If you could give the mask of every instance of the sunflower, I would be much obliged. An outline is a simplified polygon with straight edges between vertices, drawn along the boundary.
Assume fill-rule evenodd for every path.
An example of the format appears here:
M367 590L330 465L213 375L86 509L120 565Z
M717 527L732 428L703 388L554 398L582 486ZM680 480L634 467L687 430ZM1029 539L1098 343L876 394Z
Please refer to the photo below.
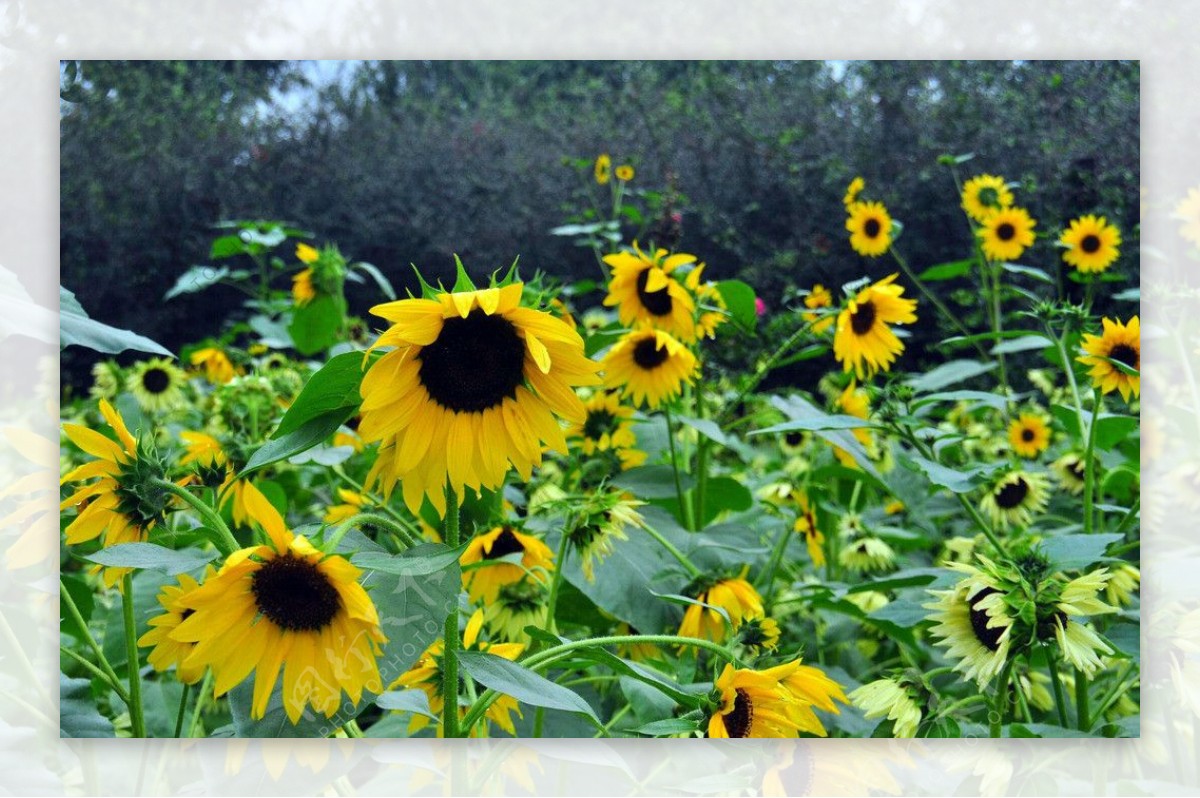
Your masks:
M869 396L866 390L858 388L856 380L852 377L850 382L834 402L835 408L845 414L865 420L869 418L870 412ZM879 452L873 431L867 428L860 427L849 430L855 439L861 444L869 457L876 459ZM844 466L854 469L859 468L858 463L850 453L839 447L833 446L835 456Z
M936 623L930 630L937 645L946 647L948 656L959 660L953 670L963 672L965 678L975 680L982 689L1004 668L1012 642L1013 619L1005 602L1006 594L1000 585L988 574L973 566L960 564L951 567L969 574L952 589L928 591L938 599L923 607L935 611L928 617Z
M594 163L593 170L594 177L596 182L601 185L605 185L609 183L611 175L612 164L611 157L606 153L602 153L596 159Z
M893 722L892 733L895 738L911 738L915 737L922 718L922 711L908 688L890 677L873 681L851 692L848 697L853 704L863 710L864 716L868 720L885 717Z
M193 612L168 635L177 642L196 644L182 667L212 667L218 698L255 672L251 717L262 718L282 670L282 699L288 718L296 724L308 704L330 718L343 706L342 691L357 706L364 690L376 693L383 691L377 660L386 641L375 606L359 581L362 572L341 556L324 553L287 529L281 516L259 492L248 497L254 517L261 520L270 543L234 551L215 575L178 599L178 606Z
M893 567L895 560L895 552L892 547L880 538L868 535L849 542L841 548L838 558L840 564L849 570L858 573L888 570Z
M850 243L853 249L862 256L877 257L887 252L891 244L893 222L885 206L879 202L856 202L847 205L848 218L844 226L850 233Z
M688 344L696 339L695 301L683 283L672 275L678 268L696 262L696 256L684 253L671 254L660 248L651 254L643 253L635 243L633 252L624 251L604 256L603 261L613 269L607 295L603 302L606 307L617 306L618 317L622 325L630 327L643 323L665 331Z
M294 304L298 307L303 307L316 298L317 294L313 281L314 268L310 267L297 272L293 277L292 293Z
M549 314L519 306L524 284L514 282L481 290L430 292L435 298L406 299L374 307L371 312L394 323L371 347L396 346L372 365L361 383L361 421L357 430L365 443L382 441L377 459L367 476L366 487L381 483L385 497L402 481L404 502L416 514L426 496L440 515L445 515L447 482L461 503L465 487L498 489L512 464L525 481L542 459L543 445L566 454L566 440L556 415L578 423L587 415L572 387L597 383L597 365L585 357L582 339L569 326ZM467 279L460 266L460 283Z
M178 680L185 684L194 684L204 675L204 668L195 664L185 665L185 661L195 648L194 643L176 641L170 637L171 633L192 614L192 610L182 605L181 600L198 588L200 583L187 574L179 574L178 585L164 585L157 598L165 612L148 620L149 629L136 643L141 647L154 647L147 657L148 662L159 672L164 672L175 666ZM209 579L216 571L208 565L201 581Z
M1119 228L1109 223L1104 216L1087 215L1071 221L1068 229L1063 232L1060 238L1060 244L1066 248L1062 255L1063 260L1083 273L1098 273L1107 270L1118 257L1121 238Z
M582 522L567 531L572 546L581 556L581 568L588 582L594 582L594 566L611 554L617 540L628 540L625 527L645 528L645 521L635 508L643 503L630 500L619 493L593 495L580 512Z
M688 604L678 632L679 636L700 638L722 644L727 639L730 625L735 632L746 619L765 617L761 596L743 577L721 579L696 586L696 600L707 606L699 604ZM723 610L728 617L728 624L725 618L719 610Z
M777 649L781 633L778 623L774 619L763 617L765 618L751 618L745 621L737 632L737 640L746 650L749 655L756 656L763 652Z
M206 379L212 384L225 384L232 380L235 375L235 369L227 354L222 349L215 347L206 347L193 352L189 357L192 366L202 366L204 370Z
M1013 196L1002 177L984 174L972 178L964 183L962 191L961 206L971 218L978 222L984 222L990 214L997 210L1009 207L1013 201Z
M528 573L533 579L545 582L545 573L554 570L553 553L540 539L523 533L508 525L502 525L472 539L460 557L460 563L464 568L462 575L463 586L467 589L472 602L494 603L501 588L521 581ZM493 561L520 554L520 563L504 561L498 563Z
M813 286L804 299L804 306L814 311L818 309L832 307L832 294L824 285L818 283ZM823 315L816 312L804 312L802 316L803 320L811 325L812 333L823 334L832 326L836 317L830 313Z
M1081 346L1087 356L1076 357L1077 361L1092 367L1089 373L1094 386L1098 387L1106 394L1118 389L1124 400L1128 401L1131 394L1136 397L1140 395L1140 374L1127 373L1108 361L1115 361L1135 371L1140 371L1140 319L1135 314L1127 324L1107 318L1102 319L1103 331L1101 335L1086 334Z
M439 639L429 646L414 665L389 686L389 690L402 689L419 689L426 693L431 714L441 717L444 709L442 662L444 658L444 640ZM518 643L488 643L478 639L484 624L484 611L478 608L470 618L463 632L462 641L462 650L485 652L514 662L525 650L525 645ZM522 717L517 699L501 693L485 712L485 716L510 735L517 736L512 717L513 712ZM421 730L430 722L430 718L414 712L408 728L410 734ZM466 715L467 707L459 707L460 720ZM439 721L437 732L440 738L444 732Z
M632 397L636 405L656 408L681 392L684 384L689 383L699 375L699 363L691 351L664 331L643 327L627 334L616 343L602 361L606 386L622 389L622 397Z
M916 300L903 298L904 287L893 284L899 273L895 273L861 290L838 315L834 343L834 354L846 372L853 370L859 379L872 376L879 370L887 371L905 347L887 325L891 323L912 323L916 321Z
M634 412L633 408L621 404L616 394L603 391L595 394L584 403L586 415L583 421L573 426L567 433L568 439L578 440L580 449L584 455L592 455L599 451L617 450L636 446L637 441L632 429Z
M991 484L980 501L980 507L984 512L998 527L1005 528L1012 526L1029 526L1034 515L1043 511L1048 503L1048 482L1043 475L1018 470L1009 472Z
M247 527L252 519L262 524L262 519L254 518L251 508L250 496L256 494L261 496L261 492L247 479L237 479L237 469L215 437L201 432L181 431L180 436L185 442L185 453L179 460L181 466L193 464L195 477L201 484L216 488L219 498L219 511L229 507L235 527Z
M1008 429L1008 439L1013 451L1019 456L1025 458L1035 458L1049 447L1051 438L1051 431L1048 424L1040 415L1033 413L1021 413L1018 418L1013 420Z
M1135 566L1129 563L1121 563L1110 573L1110 577L1105 588L1105 596L1107 601L1114 606L1124 606L1130 604L1140 584L1140 570Z
M324 524L337 524L360 513L368 501L367 497L355 491L338 487L337 492L342 503L330 506L323 517Z
M705 264L701 263L690 271L685 280L685 286L700 304L702 310L695 324L695 337L700 338L714 338L716 329L728 320L728 309L723 296L716 283L708 281L701 282Z
M530 642L530 637L524 630L529 626L544 628L547 620L548 608L543 587L533 580L526 579L515 583L506 585L500 589L494 601L488 603L484 609L488 626L496 635L498 639L510 642Z
M126 382L126 387L134 396L142 408L150 412L164 412L185 403L182 388L187 378L184 372L166 358L155 358L150 360L138 362L130 368Z
M710 738L769 738L796 737L802 732L825 736L827 731L813 711L813 707L838 713L835 701L847 702L841 687L817 668L801 665L799 660L760 671L736 668L728 663L715 683L717 706L710 716L707 731Z
M172 509L173 495L154 483L165 476L165 467L156 454L146 443L138 441L129 431L123 419L106 400L101 400L99 406L103 416L117 437L116 441L94 430L75 424L64 424L63 429L69 439L86 453L99 459L80 465L62 477L60 485L99 477L96 481L79 488L60 504L60 511L73 507L80 508L77 516L64 530L67 545L77 545L102 536L102 546L107 547L124 543L145 542L155 525L163 523L167 512ZM106 567L101 571L105 587L111 587L132 569L120 567ZM97 565L92 572L101 570Z
M114 360L98 361L92 368L93 383L89 389L89 395L93 398L111 400L115 398L120 391L123 381L120 368Z
M843 204L848 207L856 202L859 195L866 187L865 180L860 176L856 176L848 185L843 200Z
M800 511L794 523L794 531L802 534L814 567L822 567L825 563L824 549L825 537L817 525L817 519L806 494L800 493L795 497Z
M1032 245L1035 237L1033 230L1036 224L1025 209L1013 206L993 211L983 220L977 234L980 239L985 256L991 261L1014 261L1019 258L1026 248Z
M623 182L631 181L635 175L634 166L626 164L616 167L615 172L617 179Z
M1086 469L1084 456L1076 452L1069 452L1051 464L1050 468L1058 476L1061 487L1072 495L1079 495L1085 487Z
M1054 631L1055 639L1064 659L1089 677L1104 666L1099 656L1114 654L1113 649L1099 636L1081 621L1058 614L1054 619Z
M320 252L312 246L306 243L298 242L295 249L295 255L297 259L306 264L312 264L319 260L320 256Z

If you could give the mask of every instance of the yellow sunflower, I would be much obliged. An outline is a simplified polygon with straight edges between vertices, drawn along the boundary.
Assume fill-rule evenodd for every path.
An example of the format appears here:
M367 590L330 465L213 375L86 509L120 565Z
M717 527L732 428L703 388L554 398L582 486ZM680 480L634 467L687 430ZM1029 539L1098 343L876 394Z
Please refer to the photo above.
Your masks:
M625 164L617 167L615 171L615 174L618 180L625 182L631 181L635 175L635 171L632 165Z
M984 222L992 212L1012 206L1013 196L1002 177L986 174L971 178L962 186L961 207L973 219L978 222Z
M834 343L835 356L847 372L853 370L859 379L872 376L878 371L888 371L899 354L904 351L904 346L888 325L892 323L904 324L916 322L916 300L903 298L904 287L893 284L899 273L895 273L861 290L838 315Z
M1119 246L1122 242L1119 228L1107 222L1104 216L1086 215L1071 222L1068 229L1063 232L1059 242L1066 248L1062 255L1063 260L1083 273L1098 273L1107 270L1119 255Z
M598 392L585 402L586 417L582 422L573 426L568 432L568 439L579 439L581 452L588 456L600 451L635 447L637 441L632 429L634 411L632 407L623 405L614 393Z
M856 379L852 378L848 385L835 401L835 408L847 415L866 420L870 414L870 403L867 391L857 387ZM869 457L875 459L879 451L872 430L865 428L854 428L849 431L865 449ZM854 469L859 469L858 463L850 453L839 447L833 446L834 454L842 465Z
M218 347L206 347L192 353L190 357L191 365L203 367L206 379L212 384L225 384L232 380L235 375L235 369L227 354Z
M897 738L911 738L915 737L922 718L922 710L913 697L909 689L892 679L884 678L868 683L850 693L849 698L852 703L864 711L864 717L869 720L884 717L893 721L893 736Z
M609 183L611 176L612 163L611 158L607 153L602 153L595 159L593 170L594 177L597 183L601 185L605 185Z
M131 434L122 418L105 399L99 404L102 415L117 436L116 441L94 430L75 424L64 424L63 429L68 438L83 451L97 459L77 467L62 477L60 485L98 478L78 489L60 504L60 511L73 507L79 508L78 514L64 530L67 545L77 545L102 536L102 545L106 547L124 543L145 542L154 526L163 522L173 503L173 495L154 484L154 480L164 478L165 468L154 452ZM102 578L106 587L111 587L132 569L120 567L102 568ZM97 565L92 572L101 570Z
M312 246L306 243L298 242L296 246L295 253L297 259L306 264L313 264L320 258L320 254L318 250Z
M184 404L183 386L187 379L185 373L168 359L162 358L155 358L137 363L130 368L126 381L126 388L136 399L142 408L153 413L163 412Z
M1026 248L1033 244L1035 236L1033 230L1037 223L1025 209L1013 206L993 211L982 221L981 226L976 232L980 239L985 256L991 261L1014 261L1020 257Z
M707 731L710 738L772 738L797 737L802 732L826 737L826 729L813 711L814 706L826 711L839 712L834 701L848 702L841 687L817 668L801 665L798 660L761 671L737 668L728 663L714 685L719 703L709 720Z
M1035 458L1049 447L1051 438L1051 431L1049 426L1041 415L1034 413L1022 413L1011 422L1008 429L1008 440L1013 451L1019 456L1025 458Z
M807 548L814 567L822 567L826 561L823 547L825 542L825 536L818 527L817 518L808 498L805 494L799 493L796 497L799 510L794 526L794 531L801 533L804 537Z
M368 501L367 497L355 491L338 487L337 492L342 503L330 506L326 511L322 521L327 524L337 524L360 513Z
M533 579L545 583L547 572L554 570L554 552L539 539L521 532L505 524L473 538L459 559L463 567L462 580L472 602L493 603L502 587L519 582L528 574ZM521 555L520 563L493 561L517 554Z
M701 586L695 599L708 605L688 604L678 634L685 637L695 637L722 643L728 638L731 624L733 632L737 630L746 619L765 617L762 598L748 581L740 577L722 579ZM715 608L723 609L729 618L729 624L719 611Z
M293 282L292 293L294 304L299 307L306 305L318 296L313 281L313 275L314 271L312 267L301 270L292 277Z
M341 556L324 553L287 529L281 516L259 492L248 497L254 517L261 520L270 543L242 549L230 555L217 573L195 589L179 597L177 604L192 613L169 634L171 640L196 646L183 662L183 668L211 667L215 678L214 693L218 698L255 672L251 717L262 718L273 690L282 673L282 699L288 718L296 724L307 705L331 718L344 704L342 692L357 706L364 690L379 694L382 686L377 660L386 641L374 603L359 582L361 571Z
M141 647L153 647L146 660L159 672L164 672L175 666L178 680L188 685L197 682L204 675L204 667L195 664L185 665L185 661L195 648L194 644L171 639L170 634L193 612L180 602L183 598L198 588L200 583L187 574L179 574L178 585L164 585L157 598L165 612L148 620L149 629L136 643ZM209 579L216 572L211 566L207 566L202 581Z
M622 397L631 397L636 405L655 408L680 394L685 383L690 384L699 374L699 364L692 351L665 332L645 327L631 331L620 339L602 361L606 386L622 389Z
M1005 528L1012 526L1029 526L1034 515L1044 510L1048 502L1048 482L1043 475L1018 470L1007 473L994 482L987 489L980 501L980 507L984 512L998 527Z
M442 667L444 656L444 640L439 639L430 645L414 665L391 685L389 689L419 689L426 693L431 714L441 717L445 707L443 692L444 681ZM470 618L463 632L462 643L463 650L485 652L514 662L525 651L525 645L518 643L489 643L479 639L484 623L484 611L478 608ZM511 715L514 711L518 717L523 717L517 700L510 696L502 694L486 709L485 716L510 735L517 736ZM420 731L431 721L428 717L414 712L408 728L410 734ZM459 707L460 720L466 715L467 707ZM482 729L478 726L471 730L473 735L478 735ZM439 721L437 732L440 738L444 732Z
M648 324L667 332L685 343L695 341L697 336L694 299L685 287L671 274L679 267L696 262L696 256L684 253L671 254L660 248L652 254L643 253L635 244L633 252L624 251L603 257L604 262L611 267L612 273L607 295L603 302L606 307L617 306L618 317L622 325L632 327L640 323Z
M832 294L824 285L819 283L814 285L804 299L804 306L814 311L819 309L832 307ZM815 312L804 312L802 316L803 320L811 325L812 331L817 334L822 334L832 326L835 320L835 315L831 313L825 315Z
M971 565L956 564L951 567L969 574L952 589L928 591L938 600L922 606L934 611L929 617L936 623L930 630L937 645L946 647L948 656L959 661L953 668L983 688L1003 670L1012 642L1013 619L1004 600L1006 595L990 576Z
M695 337L700 338L714 338L716 329L728 319L728 310L722 294L715 283L701 280L706 265L701 263L690 271L685 280L685 286L694 296L702 311L695 322Z
M579 424L587 413L572 387L597 383L597 365L585 356L582 338L568 325L546 313L519 306L524 284L515 282L486 289L436 293L433 298L406 299L377 306L371 312L394 323L371 347L396 346L372 365L361 384L361 421L357 430L365 443L382 442L378 456L366 479L367 488L380 483L386 497L400 481L406 506L416 514L426 496L440 515L445 515L447 482L462 502L465 487L495 489L501 485L511 465L526 481L542 459L544 445L565 455L568 446L557 416Z
M185 441L185 452L179 462L181 466L193 465L196 479L202 484L216 489L219 500L219 511L229 507L235 527L247 527L251 520L262 521L253 517L247 497L253 494L262 494L248 479L238 479L236 475L237 470L216 438L206 433L189 431L182 431L179 436Z
M1077 452L1069 452L1051 464L1050 468L1059 478L1060 485L1064 490L1073 495L1079 495L1085 487L1086 471L1085 457Z
M850 243L853 249L862 256L877 257L887 252L890 246L893 222L885 206L879 202L854 202L847 206L848 217L845 226L850 233Z
M1079 362L1092 367L1089 372L1094 386L1098 387L1106 394L1118 389L1124 400L1128 401L1131 394L1136 397L1140 395L1140 375L1127 373L1108 361L1115 361L1140 372L1140 319L1135 314L1127 324L1107 318L1102 319L1103 331L1100 336L1088 334L1083 337L1082 348L1086 355L1076 358Z
M856 202L859 195L866 187L865 180L860 176L856 176L848 185L843 200L843 204L848 207Z

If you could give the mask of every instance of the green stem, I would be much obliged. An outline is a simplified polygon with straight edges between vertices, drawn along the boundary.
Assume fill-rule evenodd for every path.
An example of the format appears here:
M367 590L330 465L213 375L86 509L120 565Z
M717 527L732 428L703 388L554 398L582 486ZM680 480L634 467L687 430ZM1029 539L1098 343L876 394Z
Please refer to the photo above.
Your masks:
M748 395L752 393L777 363L804 334L808 333L814 322L806 322L794 332L764 361L758 367L748 383L735 395L733 399L726 403L714 419L719 426L724 424L735 411L737 407Z
M665 405L663 409L668 430L668 439L677 499L683 518L683 523L688 530L695 531L695 519L692 513L692 507L686 500L685 494L682 484L679 463L676 450L675 429L669 409Z
M700 435L698 440L695 473L696 485L693 495L693 516L699 523L703 524L705 517L705 504L708 476L708 461L711 442L705 435ZM695 402L695 408L696 418L705 419L705 411L703 398L704 392L704 382L696 385Z
M1009 683L1015 659L1009 659L1005 664L999 676L996 695L988 716L989 724L989 737L998 738L1002 736L1002 725L1004 718L1008 713L1009 706L1008 695Z
M205 674L198 692L190 721L187 727L188 730L187 737L190 738L194 736L199 725L202 708L206 698L209 694L211 687L213 678L211 670L207 670Z
M181 684L181 697L173 734L173 739L179 739L181 735L186 712L190 688L190 685Z
M1099 389L1095 389L1091 419L1088 428L1087 442L1085 454L1085 481L1083 497L1083 510L1084 532L1089 533L1093 532L1094 517L1095 481L1096 479L1094 457L1097 430L1101 404L1101 394Z
M555 562L555 567L550 586L547 602L547 613L546 630L552 634L557 634L555 618L556 607L560 586L563 580L563 574L570 549L570 537L564 527L561 535Z
M889 251L907 277L918 289L952 325L957 331L965 337L970 337L970 333L962 322L926 285L916 274L893 245ZM987 353L978 341L973 339L972 343L982 358L988 359Z
M532 735L535 738L541 738L544 726L544 708L538 707L535 713Z
M999 275L1002 267L998 264L990 264L991 286L991 296L993 311L992 317L994 338L998 343L1001 339L1001 334L1003 330L1003 319L1001 307L1001 287ZM1010 394L1007 376L1005 356L1002 352L995 355L999 368L999 377L1006 402L1010 400Z
M982 694L975 694L956 701L938 710L937 715L940 717L945 717L962 708L969 705L988 701L987 696Z
M1055 333L1047 324L1046 328L1051 338L1053 338L1065 371L1074 402L1080 433L1083 434L1084 426L1084 421L1082 401L1075 375L1073 363L1067 351L1065 342L1066 332L1060 335Z
M775 575L791 535L795 534L794 530L784 523L772 551L767 567L760 578L760 587L765 591L764 602L769 606L772 599L775 587Z
M382 515L373 513L359 513L342 522L333 532L328 539L325 547L327 551L334 552L345 535L352 528L370 524L387 530L407 548L418 545L407 530L390 519Z
M631 703L626 703L623 707L614 714L601 730L596 732L592 737L597 738L602 736L606 737L610 735L613 728L632 708Z
M1014 685L1014 690L1023 720L1028 723L1032 721L1032 717L1024 691L1021 687L1018 679Z
M1069 728L1065 704L1064 692L1054 658L1047 646L1043 642L1042 647L1046 660L1047 666L1051 679L1054 692L1060 726L1064 728Z
M128 706L130 702L128 693L122 685L111 677L100 668L75 651L60 645L60 653L67 655L87 670L95 677L100 679L117 694L120 699Z
M66 605L69 614L84 636L84 641L96 656L99 668L122 696L122 700L128 704L129 699L128 694L118 687L120 680L105 656L102 649L96 641L73 600L66 586L60 578L60 593L62 600Z
M127 655L127 667L129 679L129 707L132 729L132 736L136 738L145 738L146 734L143 707L141 695L140 670L136 638L136 626L133 595L132 574L127 572L122 578L122 602Z
M1077 716L1077 728L1082 731L1090 730L1088 678L1086 674L1076 667L1075 672L1075 693Z
M351 719L342 726L349 738L362 739L366 737L355 719Z
M1102 700L1098 702L1096 710L1091 716L1092 725L1103 718L1104 714L1120 697L1126 690L1133 686L1133 682L1126 683L1126 679L1134 668L1133 662L1125 664L1122 671L1114 681L1112 686L1105 694Z
M213 544L227 556L238 550L240 546L218 512L184 488L168 480L156 478L152 481L154 485L163 489L183 499L195 510L217 535L216 539L212 540Z
M442 692L443 700L443 723L444 737L448 739L460 737L458 707L458 664L457 655L459 640L458 606L456 601L444 623L444 650L442 662L443 682ZM445 490L446 498L446 512L443 537L444 542L453 549L459 545L459 509L457 496L448 482Z
M687 556L665 538L659 532L648 525L640 527L653 538L684 567L692 578L698 577L703 573L690 560Z
M1113 531L1115 533L1124 535L1138 519L1140 507L1140 497L1139 495Z

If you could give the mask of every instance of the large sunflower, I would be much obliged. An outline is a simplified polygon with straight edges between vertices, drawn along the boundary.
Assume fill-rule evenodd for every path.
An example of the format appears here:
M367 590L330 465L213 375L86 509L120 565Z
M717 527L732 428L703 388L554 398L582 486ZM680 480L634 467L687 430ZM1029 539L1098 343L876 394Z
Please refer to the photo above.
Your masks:
M971 565L954 565L955 569L969 574L952 589L943 591L928 591L938 599L923 606L934 611L929 617L937 623L930 630L938 645L946 647L948 656L959 660L953 670L962 672L967 679L973 679L982 688L998 675L1007 661L1012 641L1013 619L1009 612L1002 588L985 573Z
M582 339L572 328L549 314L520 306L523 284L515 282L486 289L433 293L433 298L408 299L376 306L371 312L394 323L373 345L397 347L378 360L363 378L360 435L366 443L381 441L380 453L366 480L368 487L380 483L386 496L401 481L405 503L416 514L427 496L440 515L446 512L445 488L448 482L461 502L465 488L499 488L511 464L525 480L542 460L543 445L566 454L566 440L557 415L576 423L583 421L587 413L572 387L597 383L597 365L585 357Z
M847 699L841 687L819 669L804 665L797 660L760 671L736 668L728 663L715 683L715 691L718 704L708 722L708 736L714 738L766 738L797 737L801 732L822 736L827 735L824 726L812 708L838 713L835 701L846 703Z
M602 362L607 386L622 389L622 397L632 397L635 404L656 408L681 392L684 384L689 383L699 374L699 364L692 351L665 332L644 327L632 331L620 339L610 350Z
M211 667L215 678L215 695L221 696L255 672L251 712L253 718L262 718L282 671L282 699L288 718L295 724L308 704L329 718L343 706L342 692L357 706L364 690L376 693L383 691L377 660L386 641L374 604L358 580L362 572L343 557L322 552L286 528L282 518L260 493L249 496L253 516L261 520L270 543L234 551L215 575L177 600L178 606L192 613L168 635L174 641L196 644L181 667Z
M1013 206L995 210L983 220L976 234L980 239L985 256L991 261L1014 261L1020 257L1026 248L1033 245L1036 222L1025 209Z
M850 233L850 243L853 249L862 256L877 257L887 252L891 244L893 224L892 220L885 206L879 202L853 202L847 206L848 217L845 226Z
M1041 416L1035 413L1022 413L1011 422L1008 429L1008 439L1013 451L1019 456L1025 458L1035 458L1049 447L1051 438L1051 431L1049 426Z
M522 581L528 573L535 580L546 582L546 573L554 569L554 555L550 548L538 538L523 533L505 524L472 538L460 558L463 585L468 591L471 602L493 603L502 587ZM502 558L520 554L520 563L508 562Z
M984 174L972 178L964 183L962 191L961 206L971 218L978 222L984 222L992 212L1011 206L1014 197L1002 177Z
M757 591L744 578L728 578L701 585L696 595L696 600L708 606L689 604L685 611L679 630L679 636L700 638L722 643L728 638L731 624L735 632L746 619L765 617L762 600ZM716 607L728 614L728 623Z
M76 545L102 536L103 546L146 541L154 525L162 523L173 502L173 495L153 483L165 475L164 466L151 449L132 435L121 417L105 399L99 402L101 412L117 437L116 441L94 430L75 424L64 424L63 429L69 439L82 450L98 459L79 466L62 477L61 484L99 478L77 490L60 504L60 511L72 507L80 507L78 515L64 530L67 545ZM132 569L119 567L103 567L103 581L107 587L113 586Z
M135 397L142 408L151 412L163 412L183 404L184 398L182 389L187 379L185 373L168 359L162 358L155 358L137 363L130 368L126 382L126 388Z
M616 306L620 322L629 328L643 322L665 331L684 342L696 341L697 331L695 301L685 286L671 274L679 267L694 263L697 257L683 253L671 254L661 248L650 254L642 252L635 244L633 252L625 251L605 256L602 260L612 268L612 275L603 304L608 307Z
M916 300L903 298L904 287L893 284L899 273L895 273L861 290L838 315L834 343L835 356L847 372L853 370L859 379L871 376L879 370L887 371L905 347L889 327L889 323L912 323L916 321Z
M1135 314L1127 324L1107 318L1102 319L1103 331L1101 335L1085 335L1081 346L1086 355L1078 357L1078 361L1092 367L1089 373L1095 386L1100 388L1105 394L1118 390L1127 402L1131 394L1136 397L1140 395L1140 375L1125 372L1109 361L1115 361L1135 370L1140 370L1140 319Z
M1063 260L1083 273L1096 273L1106 271L1118 257L1121 240L1120 231L1115 225L1109 224L1104 216L1086 215L1071 222L1068 229L1063 232L1059 242L1066 248L1063 253Z
M1034 515L1045 509L1048 501L1048 482L1043 475L1018 470L1007 473L991 484L984 494L980 502L980 507L989 518L998 526L1005 528L1012 525L1026 526L1031 522Z

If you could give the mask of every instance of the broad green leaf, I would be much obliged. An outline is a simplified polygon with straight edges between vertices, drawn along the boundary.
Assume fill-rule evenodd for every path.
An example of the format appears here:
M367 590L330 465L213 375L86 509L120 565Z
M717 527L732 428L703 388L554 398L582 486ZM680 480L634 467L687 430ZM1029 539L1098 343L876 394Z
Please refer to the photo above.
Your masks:
M735 321L742 326L751 330L755 329L758 318L754 290L747 284L739 280L725 280L717 283L717 288L727 308Z
M105 738L116 737L112 722L98 712L91 694L91 683L89 679L72 679L60 673L59 713L60 717L60 738Z
M977 403L1000 410L1004 409L1006 402L1004 398L997 394L980 391L966 390L941 392L924 395L912 403L915 408L934 401Z
M1055 569L1066 570L1080 569L1104 559L1108 546L1123 538L1122 534L1112 534L1079 534L1050 537L1043 540L1040 545L1042 553L1048 558Z
M976 262L975 259L965 259L936 265L928 268L919 275L919 279L923 281L939 281L951 279L968 274Z
M355 408L345 408L327 412L310 419L286 434L270 440L253 453L240 475L242 476L270 464L286 459L315 446L325 441L349 418L353 415Z
M753 504L753 497L749 489L739 481L727 476L722 476L709 479L706 484L705 499L705 518L696 519L701 526L705 526L724 511L739 512L750 509Z
M332 411L351 410L347 418L356 411L362 400L359 389L368 364L363 352L349 352L335 356L311 376L278 425L273 437L279 437L295 430L308 421Z
M169 575L174 575L197 570L217 557L216 552L191 549L174 550L152 543L136 542L115 545L103 548L83 558L104 566L159 570Z
M906 587L923 586L931 583L948 572L944 569L938 568L911 568L896 573L889 576L853 585L846 590L847 594L871 590L878 591L893 590Z
M906 383L919 393L938 391L950 385L961 382L988 372L996 368L997 364L993 363L983 363L978 361L966 359L960 359L947 362L919 376L908 379Z
M968 469L959 470L950 468L917 455L901 456L901 462L906 465L911 464L917 470L921 471L934 484L948 489L955 493L967 493L982 484L986 476L1002 467L1004 463L981 464Z
M164 295L163 300L169 300L181 294L198 292L218 283L231 273L227 267L216 268L206 265L195 265L182 274L171 289Z
M866 428L873 428L877 426L868 420L848 415L823 415L825 416L792 420L749 432L750 435L773 434L797 431L839 430Z
M697 731L699 727L697 721L678 718L672 718L650 722L633 730L634 733L650 737L664 737L679 734L687 734Z
M1014 353L1033 350L1040 350L1050 346L1054 346L1054 342L1042 335L1031 335L1002 341L992 348L991 353L997 355Z
M376 705L385 710L407 712L424 716L436 721L440 721L439 717L431 712L427 694L421 689L407 689L396 691L389 691L382 694L376 699Z
M147 352L168 357L175 357L170 351L150 339L127 330L118 329L89 318L87 314L71 292L60 286L60 344L62 349L73 344L107 354L116 354L129 350Z
M676 416L675 420L696 430L707 438L722 445L730 445L730 438L720 428L720 426L713 421L708 419L701 419L684 416Z
M515 698L522 704L584 714L599 724L593 708L579 695L514 662L486 652L472 651L461 651L459 655L459 663L465 673L484 686Z
M287 328L295 347L301 354L308 356L324 350L337 342L337 334L343 323L343 312L336 297L326 294L319 294L308 303L295 309L292 322Z
M918 603L909 599L902 598L890 602L867 616L871 620L888 622L904 628L909 628L925 620L930 613Z
M246 252L245 242L237 235L227 235L218 238L213 241L210 250L210 258L216 260L227 258Z
M395 575L419 576L437 572L457 562L468 544L453 549L442 543L426 543L417 546L398 555L378 552L363 552L355 554L350 560L357 566L364 569Z
M82 617L85 624L89 622L93 614L95 605L94 594L88 584L80 577L65 573L61 578L67 593ZM69 610L60 589L60 617L62 621L62 632L73 636L82 641L85 637Z
M1096 447L1102 451L1110 451L1140 427L1138 417L1119 414L1102 413L1098 418L1096 432ZM1085 432L1080 431L1078 415L1074 407L1055 403L1051 408L1051 413L1066 429L1069 435L1082 443L1085 439ZM1084 410L1085 424L1090 423L1092 416L1091 410Z
M1055 282L1053 277L1043 270L1039 268L1004 262L1000 264L1002 269L1010 273L1026 276L1045 283L1052 284Z
M639 498L648 499L659 499L676 498L677 494L675 470L669 466L659 465L640 466L624 472L612 480L612 485L629 491ZM680 474L679 478L684 492L694 487L694 481L688 474Z

